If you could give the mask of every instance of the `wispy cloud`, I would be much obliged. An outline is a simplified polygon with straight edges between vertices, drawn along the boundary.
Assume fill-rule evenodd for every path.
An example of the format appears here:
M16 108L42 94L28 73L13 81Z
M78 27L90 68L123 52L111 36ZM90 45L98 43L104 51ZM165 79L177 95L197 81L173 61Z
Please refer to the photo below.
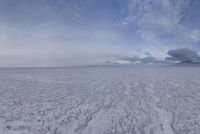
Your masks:
M138 31L143 38L144 40L148 41L149 45L153 45L152 44L156 47L163 46L168 46L168 48L183 47L192 47L192 43L199 41L199 29L188 29L182 22L186 14L183 12L187 9L193 7L189 7L191 2L191 0L166 0L162 1L154 0L128 0L127 9L127 15L125 19L123 20L122 24L125 25L137 25L138 29Z
M106 23L105 20L99 21L97 17L93 18L88 17L84 13L87 8L88 1L73 0L63 1L62 0L56 1L29 1L20 0L20 2L2 0L0 7L0 52L0 66L15 66L60 65L76 65L101 64L101 59L109 58L111 55L119 52L122 42L119 32L115 30L111 23Z
M120 55L122 63L127 58L126 62L133 62L134 60L142 62L158 62L166 57L168 50L185 47L199 49L197 45L200 41L200 25L191 28L187 26L194 23L186 16L193 14L193 6L198 5L198 1L194 2L191 0L165 0L161 1L157 0L113 0L109 1L93 0L43 0L36 0L32 1L22 0L16 1L4 0L0 0L0 66L13 65L61 65L98 64L107 59L115 57L115 55ZM140 58L133 57L129 55L136 55ZM123 55L128 55L129 59ZM200 21L196 18L194 21Z

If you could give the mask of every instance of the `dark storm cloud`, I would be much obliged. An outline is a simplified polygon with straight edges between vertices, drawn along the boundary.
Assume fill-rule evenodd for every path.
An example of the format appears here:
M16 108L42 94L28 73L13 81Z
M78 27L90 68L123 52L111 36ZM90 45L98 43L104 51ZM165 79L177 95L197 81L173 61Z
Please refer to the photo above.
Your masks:
M172 61L176 61L182 63L200 63L200 55L197 53L198 52L187 48L176 48L178 49L170 50L169 50L167 54L171 57L166 57L166 60Z

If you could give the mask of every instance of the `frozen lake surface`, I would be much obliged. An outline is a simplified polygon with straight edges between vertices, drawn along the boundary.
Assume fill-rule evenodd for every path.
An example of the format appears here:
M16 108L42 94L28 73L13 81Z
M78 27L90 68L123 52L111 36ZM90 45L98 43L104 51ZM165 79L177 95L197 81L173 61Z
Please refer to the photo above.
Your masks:
M87 67L65 68L30 68L0 69L0 134L200 134L200 68L188 66L183 67L175 66L163 66L161 67Z

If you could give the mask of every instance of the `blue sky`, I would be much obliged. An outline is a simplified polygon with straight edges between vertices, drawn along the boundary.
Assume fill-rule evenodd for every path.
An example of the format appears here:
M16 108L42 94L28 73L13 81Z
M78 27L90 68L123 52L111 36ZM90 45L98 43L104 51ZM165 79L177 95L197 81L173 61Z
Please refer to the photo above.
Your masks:
M157 58L165 58L168 50L179 48L190 48L199 51L200 37L200 15L198 11L200 4L200 0L16 0L0 0L0 66L58 66L100 64L105 60L112 59L119 56L137 56L144 57L148 53Z

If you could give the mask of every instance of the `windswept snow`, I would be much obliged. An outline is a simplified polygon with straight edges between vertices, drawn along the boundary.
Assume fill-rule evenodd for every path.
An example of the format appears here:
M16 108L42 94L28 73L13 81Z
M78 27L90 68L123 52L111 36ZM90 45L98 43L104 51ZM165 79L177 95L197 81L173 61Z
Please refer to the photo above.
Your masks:
M200 71L199 67L192 67L165 66L161 67L103 67L57 68L48 68L0 69L0 134L200 134Z

